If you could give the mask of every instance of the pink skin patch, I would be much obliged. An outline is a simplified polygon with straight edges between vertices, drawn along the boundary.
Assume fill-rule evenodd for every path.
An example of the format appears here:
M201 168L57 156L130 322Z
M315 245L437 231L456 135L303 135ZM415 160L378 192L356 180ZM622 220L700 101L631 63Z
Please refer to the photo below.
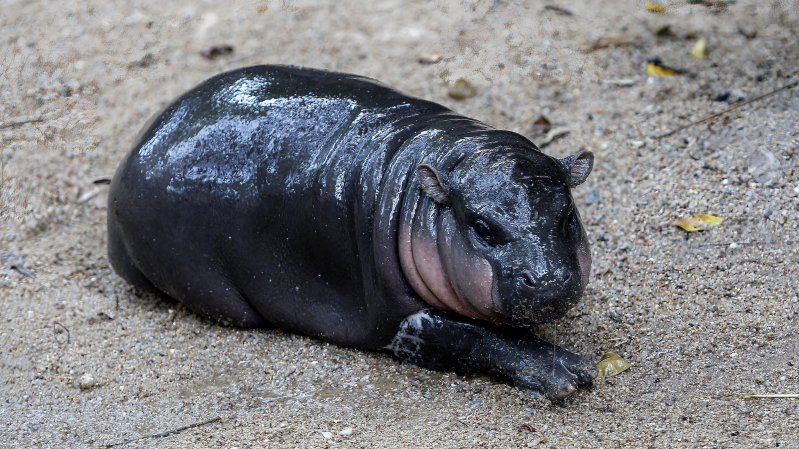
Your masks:
M444 214L438 228L439 239L437 247L447 278L451 280L451 284L459 300L477 315L467 315L473 318L491 321L498 323L503 321L502 317L496 312L493 294L494 288L493 271L488 261L469 249L469 245L462 241L461 235L457 231L453 214Z
M440 241L434 241L430 233L422 229L414 229L409 225L400 223L399 253L402 270L414 291L426 302L435 308L451 311L475 319L498 321L502 318L494 310L493 289L493 271L489 263L484 259L466 252L461 245L453 244L451 232L441 228L439 234L444 236Z
M399 254L401 268L405 276L412 288L425 302L438 309L449 310L436 296L427 286L425 282L422 278L418 270L414 259L412 247L412 235L411 226L405 223L401 223L399 230Z

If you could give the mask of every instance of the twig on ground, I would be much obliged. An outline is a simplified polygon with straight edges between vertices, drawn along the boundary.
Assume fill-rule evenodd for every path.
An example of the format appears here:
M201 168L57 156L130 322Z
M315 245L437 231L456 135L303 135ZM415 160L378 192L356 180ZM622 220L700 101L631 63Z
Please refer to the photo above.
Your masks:
M606 84L621 87L629 87L634 85L639 81L634 78L622 78L612 79L608 79L604 79L600 81L604 84Z
M547 5L545 5L543 9L546 10L554 12L560 15L567 16L572 16L575 14L574 13L567 9L563 7L557 5L551 4Z
M161 438L169 436L191 429L221 421L220 415L215 417L201 422L190 424L174 429L163 432L128 439L118 442L107 444L103 447L107 448L124 445L133 442L145 439L157 438Z
M770 399L774 398L781 399L799 399L799 393L782 393L764 394L742 393L737 393L736 396L742 399Z
M13 128L27 124L34 123L40 123L46 120L43 118L32 118L34 119L29 119L9 122L5 123L0 123L0 130L9 128Z
M711 247L720 246L741 245L769 245L774 244L777 242L755 241L747 241L743 242L738 242L704 243L699 244L700 247Z
M799 79L766 93L734 105L722 111L707 116L695 121L682 125L667 132L654 137L654 139L658 140L672 135L683 130L716 118L752 103L766 98L799 85Z
M541 149L547 146L557 139L558 139L570 133L571 130L565 127L558 127L550 130L542 140L537 145L539 149Z

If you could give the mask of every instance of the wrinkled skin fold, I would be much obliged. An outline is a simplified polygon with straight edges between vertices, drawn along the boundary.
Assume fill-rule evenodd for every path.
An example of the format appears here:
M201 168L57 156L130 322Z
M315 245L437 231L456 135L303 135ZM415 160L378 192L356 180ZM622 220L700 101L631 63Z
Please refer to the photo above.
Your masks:
M434 369L487 373L559 400L592 380L595 370L575 355L535 338L526 328L562 315L580 299L590 273L590 250L569 190L586 180L594 159L586 151L559 160L541 153L532 142L517 134L495 129L430 102L403 95L372 80L354 75L283 66L254 66L222 74L204 82L176 100L146 126L134 148L121 163L111 184L108 212L109 259L116 272L134 286L179 300L195 312L223 323L247 327L273 326L348 346L390 352L399 358Z

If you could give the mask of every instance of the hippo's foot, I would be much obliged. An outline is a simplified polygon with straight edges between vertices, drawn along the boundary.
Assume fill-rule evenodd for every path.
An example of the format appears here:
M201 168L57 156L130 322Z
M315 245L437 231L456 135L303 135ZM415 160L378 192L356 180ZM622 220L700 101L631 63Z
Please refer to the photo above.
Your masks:
M510 365L503 374L513 382L518 387L542 393L552 400L560 400L574 393L579 387L591 385L598 372L592 364L586 362L579 356L556 346L540 340L525 341L509 351L517 355L509 354L509 357L516 358Z
M521 388L541 393L554 401L560 400L574 393L579 387L589 385L596 376L596 369L577 355L532 336L521 336L517 333L506 332L489 324L468 320L449 313L433 310L426 310L407 317L402 323L392 343L385 348L400 358L426 368L455 371L465 373L485 373L506 379Z

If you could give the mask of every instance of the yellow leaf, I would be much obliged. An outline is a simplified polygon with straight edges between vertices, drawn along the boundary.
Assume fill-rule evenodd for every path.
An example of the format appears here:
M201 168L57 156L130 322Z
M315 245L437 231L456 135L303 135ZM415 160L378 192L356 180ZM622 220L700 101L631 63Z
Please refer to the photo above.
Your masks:
M598 375L599 378L614 376L630 368L631 362L624 359L618 354L611 352L607 352L602 356L601 360L597 363Z
M647 74L650 76L672 76L680 74L675 70L671 68L664 66L652 62L648 62L646 68Z
M703 214L695 214L695 215L679 218L674 223L675 225L688 232L693 232L702 231L719 225L724 219L718 216Z
M704 38L699 38L693 46L690 52L692 56L698 59L704 59L707 55L707 40Z
M652 1L646 1L644 5L645 9L650 12L657 13L662 13L666 12L666 7L664 4Z

